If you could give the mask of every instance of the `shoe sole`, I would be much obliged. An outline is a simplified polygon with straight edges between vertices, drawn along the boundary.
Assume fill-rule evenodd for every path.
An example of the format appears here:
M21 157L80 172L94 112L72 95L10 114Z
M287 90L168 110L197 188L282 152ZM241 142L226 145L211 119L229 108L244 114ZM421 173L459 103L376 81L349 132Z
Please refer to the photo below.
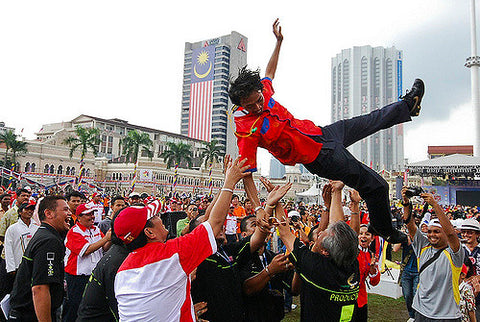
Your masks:
M420 105L421 99L419 96L415 96L413 99L415 103L414 102L414 107L412 108L410 113L412 117L413 116L418 116L420 113L421 107ZM421 90L422 97L422 99L425 91L425 87L424 82L420 79L416 79L415 82L419 81L422 85L422 92Z
M415 96L414 98L415 104L414 102L414 106L411 111L411 113L410 111L411 116L418 116L420 113L421 107L420 105L416 105L418 104L420 100L418 96Z

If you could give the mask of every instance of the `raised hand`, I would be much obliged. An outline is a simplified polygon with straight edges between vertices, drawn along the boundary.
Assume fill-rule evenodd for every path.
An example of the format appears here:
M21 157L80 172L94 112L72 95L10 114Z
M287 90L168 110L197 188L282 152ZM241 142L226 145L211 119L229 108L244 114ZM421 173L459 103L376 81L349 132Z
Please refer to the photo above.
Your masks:
M329 210L331 203L332 196L331 198L332 190L332 186L329 182L329 184L324 185L322 192L322 197L325 205Z
M359 203L362 199L359 194L359 192L353 189L349 191L350 199L351 201L355 203Z
M279 41L283 41L283 37L282 32L281 33L282 27L280 25L279 18L278 18L274 21L273 26L273 32L278 42Z
M330 181L330 183L332 186L332 192L336 191L340 191L344 188L345 184L341 181L332 181L334 180Z
M225 181L225 186L233 189L238 181L243 178L249 175L249 173L245 172L248 168L248 165L245 165L247 159L240 160L240 156L239 156L233 161L229 160L226 164Z
M267 198L267 205L271 205L272 206L276 204L288 191L291 187L293 183L288 183L282 186L275 186L271 192L269 194Z
M420 194L420 197L424 199L429 205L433 206L437 203L433 195L434 194L427 193L424 193Z
M404 186L401 191L401 193L403 201L405 204L409 202L409 198L406 196L406 192L407 188L408 187Z
M274 188L275 187L268 179L264 177L260 177L260 180L264 186L266 188L267 192L271 192Z
M223 172L225 175L227 168L227 167L232 161L232 157L230 155L226 154L223 160Z

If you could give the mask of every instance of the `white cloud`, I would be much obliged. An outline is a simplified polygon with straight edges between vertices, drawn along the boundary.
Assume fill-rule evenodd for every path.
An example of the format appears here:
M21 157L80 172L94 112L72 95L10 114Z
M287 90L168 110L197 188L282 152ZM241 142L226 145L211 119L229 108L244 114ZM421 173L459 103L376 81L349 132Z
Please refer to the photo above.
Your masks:
M405 156L410 163L427 159L427 149L429 145L473 145L475 138L475 126L479 126L475 123L473 109L471 103L467 103L452 109L448 119L440 121L426 121L422 122L421 126L415 126L415 118L405 126L405 137L404 141L405 149ZM424 106L421 108L436 108L433 106Z

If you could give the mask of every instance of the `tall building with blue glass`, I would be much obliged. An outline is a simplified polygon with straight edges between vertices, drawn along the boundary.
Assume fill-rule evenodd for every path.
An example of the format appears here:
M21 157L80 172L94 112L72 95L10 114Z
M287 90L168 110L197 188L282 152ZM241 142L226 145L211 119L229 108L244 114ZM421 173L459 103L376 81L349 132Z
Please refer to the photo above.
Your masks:
M402 82L403 52L393 47L386 48L382 47L361 46L342 50L339 54L332 58L331 73L331 116L332 122L368 113L398 100L403 90ZM376 170L381 171L404 170L404 128L401 124L376 133L351 146L348 150L361 161Z

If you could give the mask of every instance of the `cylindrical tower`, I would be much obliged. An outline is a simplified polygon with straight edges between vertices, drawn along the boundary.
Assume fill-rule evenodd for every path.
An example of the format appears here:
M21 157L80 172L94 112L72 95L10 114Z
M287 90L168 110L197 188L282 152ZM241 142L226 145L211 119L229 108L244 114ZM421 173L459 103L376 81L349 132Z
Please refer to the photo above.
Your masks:
M476 26L476 19L475 0L471 0L471 56L466 59L465 67L470 68L471 74L471 88L472 104L475 120L476 118L475 127L476 127L475 131L474 156L480 156L480 104L479 81L479 76L480 58L477 54Z

